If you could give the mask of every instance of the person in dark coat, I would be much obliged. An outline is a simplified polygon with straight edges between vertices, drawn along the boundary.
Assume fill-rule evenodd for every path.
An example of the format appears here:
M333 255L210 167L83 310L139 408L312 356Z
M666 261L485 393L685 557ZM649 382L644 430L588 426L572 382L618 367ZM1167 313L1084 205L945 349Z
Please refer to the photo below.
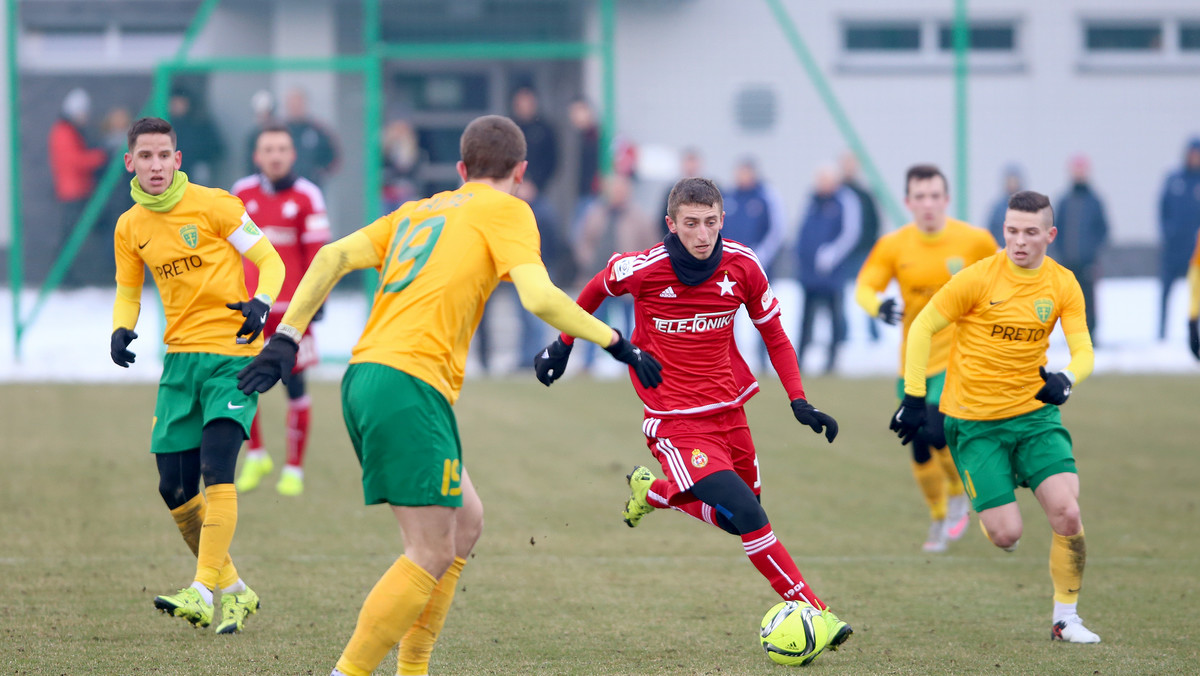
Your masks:
M1189 255L1200 231L1200 136L1190 140L1185 153L1184 166L1167 177L1160 201L1160 228L1161 236L1160 281L1161 287L1159 325L1159 340L1166 340L1166 313L1171 287L1176 280L1184 276L1187 270Z
M1103 204L1090 185L1090 160L1083 154L1072 157L1068 165L1072 186L1059 198L1055 208L1055 221L1058 231L1057 237L1050 247L1050 256L1073 272L1083 291L1087 315L1086 320L1089 333L1095 336L1096 318L1095 287L1097 279L1097 258L1108 237L1108 224Z

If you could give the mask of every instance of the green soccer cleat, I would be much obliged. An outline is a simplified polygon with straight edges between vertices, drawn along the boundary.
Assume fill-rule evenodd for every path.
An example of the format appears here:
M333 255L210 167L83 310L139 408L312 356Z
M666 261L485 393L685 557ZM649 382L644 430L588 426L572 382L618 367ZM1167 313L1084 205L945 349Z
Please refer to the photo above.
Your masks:
M205 602L198 590L190 586L182 589L172 595L163 595L155 597L154 602L155 607L165 613L185 619L193 625L201 627L207 627L211 624L214 609L212 604Z
M827 608L822 611L822 615L826 622L828 639L827 647L831 650L835 650L849 638L854 631L849 624L841 620Z
M243 629L246 618L250 615L256 613L260 606L260 600L257 594L247 586L244 591L237 593L223 593L221 600L222 611L221 616L221 621L216 630L217 634L230 634L239 632Z
M240 493L249 492L258 487L264 477L270 474L273 469L273 463L269 455L263 455L259 460L248 454L243 462L241 471L235 482L235 488Z
M653 512L655 508L648 503L647 495L652 484L656 479L648 467L638 465L626 476L631 491L631 495L626 504L623 512L624 522L631 528L636 527L643 517Z
M276 485L276 491L282 495L292 497L298 496L303 493L304 487L302 476L296 474L285 469Z

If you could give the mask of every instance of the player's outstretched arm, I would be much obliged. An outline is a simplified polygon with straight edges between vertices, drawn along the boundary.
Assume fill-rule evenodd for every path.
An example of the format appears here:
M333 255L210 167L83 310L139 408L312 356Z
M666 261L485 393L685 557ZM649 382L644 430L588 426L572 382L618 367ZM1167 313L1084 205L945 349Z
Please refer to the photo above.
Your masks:
M238 387L243 393L265 392L278 381L290 379L300 339L316 312L324 303L330 291L343 276L352 270L380 266L381 258L370 238L360 230L320 249L302 278L278 328L271 339L256 358L238 373Z
M118 285L113 311L113 330L110 341L110 355L115 364L124 368L135 362L135 353L129 350L128 345L138 336L134 331L140 311L141 288L128 286Z

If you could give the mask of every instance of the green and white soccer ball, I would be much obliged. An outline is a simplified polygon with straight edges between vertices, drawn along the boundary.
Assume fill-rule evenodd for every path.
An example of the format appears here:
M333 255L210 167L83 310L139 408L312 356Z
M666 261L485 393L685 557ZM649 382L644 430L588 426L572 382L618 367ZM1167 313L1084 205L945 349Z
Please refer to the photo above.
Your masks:
M806 603L786 600L775 605L764 616L761 623L760 640L764 650L772 661L785 665L805 665L816 659L828 641L828 629L820 610Z

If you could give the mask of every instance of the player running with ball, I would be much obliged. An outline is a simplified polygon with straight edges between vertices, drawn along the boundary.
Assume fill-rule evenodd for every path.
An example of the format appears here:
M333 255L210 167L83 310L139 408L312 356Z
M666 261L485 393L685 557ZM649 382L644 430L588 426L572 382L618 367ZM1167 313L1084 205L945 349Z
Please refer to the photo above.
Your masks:
M667 477L659 480L647 467L637 466L627 479L632 493L623 516L631 528L656 509L674 508L740 537L747 557L784 600L804 601L818 608L829 627L829 646L835 649L853 633L851 627L831 613L805 581L787 550L776 538L760 500L761 483L757 458L743 406L760 388L734 344L734 314L744 305L766 344L772 362L788 394L795 417L832 442L838 431L836 420L806 402L797 357L779 319L779 307L759 260L748 246L720 237L724 216L722 195L710 179L685 177L670 192L666 221L669 231L662 244L642 252L614 254L606 267L588 282L576 302L593 312L607 296L633 295L636 317L633 341L653 353L663 364L663 384L652 390L633 379L634 387L644 404L643 434ZM534 359L538 379L548 386L564 373L572 347L573 340L564 334Z

